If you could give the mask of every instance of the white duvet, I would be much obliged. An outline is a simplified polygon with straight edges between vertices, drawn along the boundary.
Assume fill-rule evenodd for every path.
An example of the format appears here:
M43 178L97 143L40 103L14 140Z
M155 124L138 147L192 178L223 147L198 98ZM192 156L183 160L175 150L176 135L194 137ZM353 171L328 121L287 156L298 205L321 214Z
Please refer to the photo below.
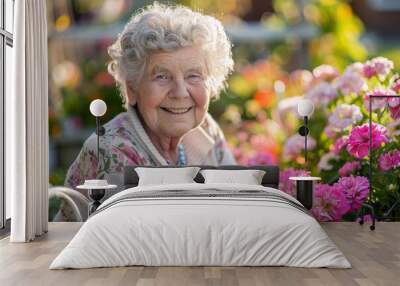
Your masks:
M327 235L315 219L294 205L297 201L288 195L276 189L252 185L224 184L194 184L187 184L156 186L144 186L132 188L119 193L105 201L99 208L98 213L89 218L72 240L50 265L50 269L108 267L134 265L157 266L267 266L317 267L350 268L350 264L341 252ZM197 192L201 193L231 191L245 193L240 197L184 196L140 198L128 199L133 195L169 191L175 190ZM273 199L265 199L251 196L251 191L262 191ZM245 197L248 190L249 196Z

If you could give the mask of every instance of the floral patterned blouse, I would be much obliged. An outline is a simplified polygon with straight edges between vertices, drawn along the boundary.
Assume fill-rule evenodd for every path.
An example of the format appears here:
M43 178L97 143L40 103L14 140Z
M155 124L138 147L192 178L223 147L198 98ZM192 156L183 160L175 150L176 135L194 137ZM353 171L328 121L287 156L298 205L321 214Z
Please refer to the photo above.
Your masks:
M97 150L97 138L96 134L92 134L85 142L78 156L69 169L65 181L66 186L73 188L83 183L85 179L106 178L109 183L116 184L121 187L123 180L123 168L127 165L150 165L155 166L168 165L168 163L158 151L155 147L146 133L134 107L130 107L127 112L122 113L118 115L105 125L105 135L100 137L99 152L100 161L98 165ZM183 137L182 142L185 151L186 161L187 165L223 165L236 164L233 156L227 145L222 132L219 126L209 114L207 114L202 124L198 127L192 130Z

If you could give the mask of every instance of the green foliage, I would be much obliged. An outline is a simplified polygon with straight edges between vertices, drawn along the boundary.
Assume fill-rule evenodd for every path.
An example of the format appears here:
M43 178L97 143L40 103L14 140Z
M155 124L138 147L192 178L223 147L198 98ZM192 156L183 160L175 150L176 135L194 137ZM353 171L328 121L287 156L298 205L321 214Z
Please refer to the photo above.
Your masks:
M359 40L363 31L363 25L360 19L354 14L350 5L345 0L318 0L302 1L274 0L274 6L276 13L274 16L266 20L266 24L270 26L275 26L278 21L281 27L293 27L302 23L307 23L312 25L318 29L318 36L309 41L308 48L311 68L322 64L329 64L342 70L348 64L355 61L362 61L366 59L367 53L365 48ZM274 50L283 56L283 60L288 58L290 49L285 49L286 53L282 53L278 50Z

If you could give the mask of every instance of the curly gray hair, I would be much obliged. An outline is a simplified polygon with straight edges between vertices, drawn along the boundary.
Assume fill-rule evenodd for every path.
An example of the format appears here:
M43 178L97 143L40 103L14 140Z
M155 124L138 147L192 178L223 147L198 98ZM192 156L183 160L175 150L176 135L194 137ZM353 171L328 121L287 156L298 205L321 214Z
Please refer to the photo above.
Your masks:
M211 97L218 97L220 91L224 88L227 77L233 70L233 62L230 42L220 21L210 16L204 15L182 6L169 6L156 3L141 10L131 18L117 38L116 42L109 47L108 52L112 59L108 66L108 71L115 79L120 89L126 108L128 104L127 97L127 79L137 86L145 70L146 59L151 53L159 51L171 51L190 46L200 46L205 50L206 60L208 71L207 86L210 92Z

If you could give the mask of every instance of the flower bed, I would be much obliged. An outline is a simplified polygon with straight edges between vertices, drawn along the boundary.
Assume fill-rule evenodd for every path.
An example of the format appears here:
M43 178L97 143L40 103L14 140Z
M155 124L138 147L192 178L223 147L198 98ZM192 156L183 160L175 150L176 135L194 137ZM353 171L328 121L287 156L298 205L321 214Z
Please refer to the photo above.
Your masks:
M309 174L322 176L322 183L316 185L313 213L316 218L322 221L334 221L353 218L363 202L368 199L370 190L368 178L369 162L369 95L397 95L400 91L400 80L391 61L381 56L362 63L355 63L350 65L341 73L331 66L325 65L315 68L312 72L304 70L296 71L288 74L278 69L272 69L273 63L256 64L245 68L243 72L233 77L235 85L231 89L231 98L241 98L240 108L229 105L223 117L226 123L225 131L239 163L250 165L279 163L281 167L281 189L294 196L294 184L287 179L291 176ZM372 181L372 201L380 217L399 196L400 179L400 96L393 98L374 99L372 103L372 170L374 175ZM297 129L302 122L296 112L298 100L304 97L311 99L316 108L309 122L310 132L308 143L309 155L309 163L304 166L304 138L297 135Z

